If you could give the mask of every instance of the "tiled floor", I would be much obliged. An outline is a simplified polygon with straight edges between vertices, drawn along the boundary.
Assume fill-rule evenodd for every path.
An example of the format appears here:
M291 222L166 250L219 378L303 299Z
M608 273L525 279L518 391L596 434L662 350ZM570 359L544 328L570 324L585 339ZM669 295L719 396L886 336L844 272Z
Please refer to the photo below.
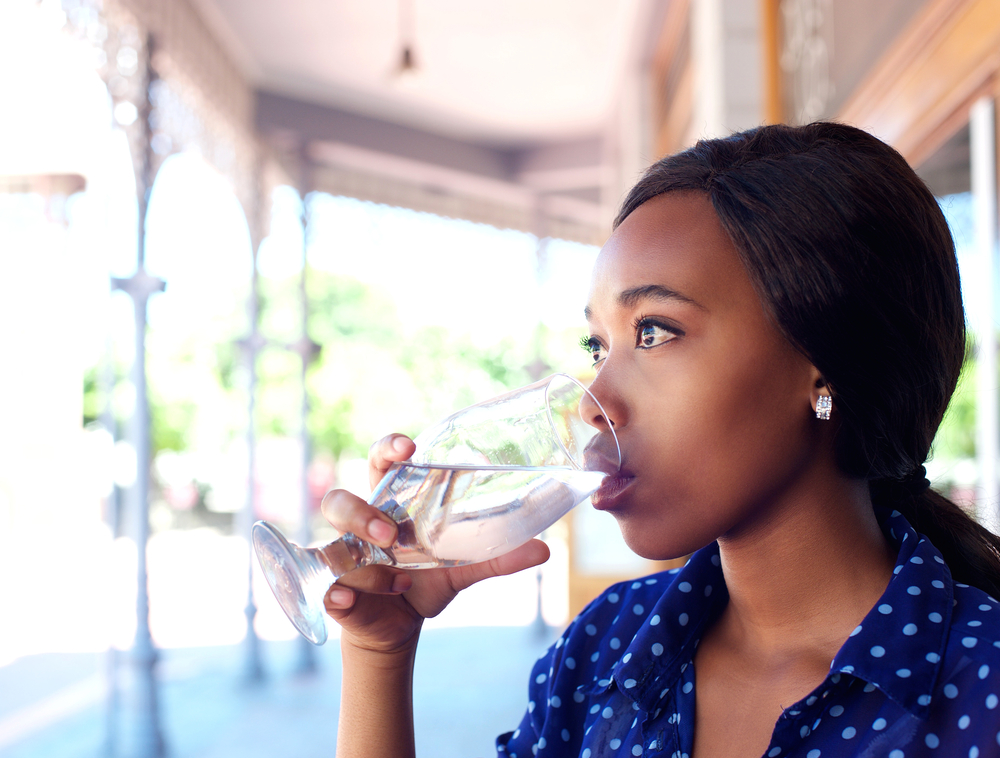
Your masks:
M244 650L238 646L168 650L161 653L159 697L162 727L170 758L304 758L333 753L339 705L340 662L338 639L316 650L317 674L297 674L298 641L262 643L267 679L262 685L247 685L244 680ZM493 755L493 737L517 726L525 708L528 676L532 663L556 635L530 627L431 628L424 631L418 656L414 693L418 755L439 758ZM132 755L135 718L126 675L122 677L123 701L114 731L108 729L106 658L94 654L55 655L28 656L0 668L0 755L4 758L92 758ZM117 743L111 752L106 738L113 733Z

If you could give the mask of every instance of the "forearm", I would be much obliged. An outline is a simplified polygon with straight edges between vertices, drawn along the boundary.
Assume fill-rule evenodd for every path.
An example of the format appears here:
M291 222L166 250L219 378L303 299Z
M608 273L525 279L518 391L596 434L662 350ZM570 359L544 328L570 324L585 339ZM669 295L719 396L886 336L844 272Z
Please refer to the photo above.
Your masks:
M341 644L343 667L341 703L337 743L337 758L409 758L415 755L413 722L412 683L416 644L406 651L390 654L377 653L354 646L343 639Z

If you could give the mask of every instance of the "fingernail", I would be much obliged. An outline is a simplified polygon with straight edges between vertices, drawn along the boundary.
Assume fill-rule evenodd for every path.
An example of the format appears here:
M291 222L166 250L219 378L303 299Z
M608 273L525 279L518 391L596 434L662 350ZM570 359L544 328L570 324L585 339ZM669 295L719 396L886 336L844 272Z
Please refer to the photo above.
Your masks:
M393 529L389 524L379 519L373 519L368 525L368 532L371 537L378 542L385 542L391 539L393 534Z
M393 581L391 591L395 593L401 593L410 589L412 582L411 578L405 574L398 574Z
M408 441L403 437L395 437L392 444L394 449L398 452L403 452L407 449L408 445Z
M342 608L350 606L353 600L353 593L349 590L333 587L328 593L327 597L329 605Z

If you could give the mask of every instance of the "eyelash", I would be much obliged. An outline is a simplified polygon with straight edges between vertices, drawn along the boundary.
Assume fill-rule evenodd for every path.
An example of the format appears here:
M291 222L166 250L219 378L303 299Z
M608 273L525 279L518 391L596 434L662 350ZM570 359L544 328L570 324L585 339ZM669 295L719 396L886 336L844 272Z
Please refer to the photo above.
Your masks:
M659 320L640 315L631 323L635 337L635 348L648 350L666 343L645 347L640 344L640 333L643 328L650 326L656 327L672 334L676 337L684 337L684 331ZM592 355L604 346L596 337L586 335L581 338L580 343L581 348ZM594 360L595 366L598 361Z
M635 335L636 348L648 349L659 346L642 347L639 343L641 330L646 327L651 326L656 327L677 337L684 337L684 331L661 320L643 315L639 315L632 323L632 327Z

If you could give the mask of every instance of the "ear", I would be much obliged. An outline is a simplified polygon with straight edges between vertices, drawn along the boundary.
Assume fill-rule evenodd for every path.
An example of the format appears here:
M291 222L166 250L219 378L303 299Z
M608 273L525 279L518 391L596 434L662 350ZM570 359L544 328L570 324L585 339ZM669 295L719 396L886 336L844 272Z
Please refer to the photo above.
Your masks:
M811 367L811 382L810 401L813 412L817 414L817 418L821 418L821 412L817 412L821 397L830 398L832 395L832 389L822 374L815 367ZM825 418L829 418L828 414Z

